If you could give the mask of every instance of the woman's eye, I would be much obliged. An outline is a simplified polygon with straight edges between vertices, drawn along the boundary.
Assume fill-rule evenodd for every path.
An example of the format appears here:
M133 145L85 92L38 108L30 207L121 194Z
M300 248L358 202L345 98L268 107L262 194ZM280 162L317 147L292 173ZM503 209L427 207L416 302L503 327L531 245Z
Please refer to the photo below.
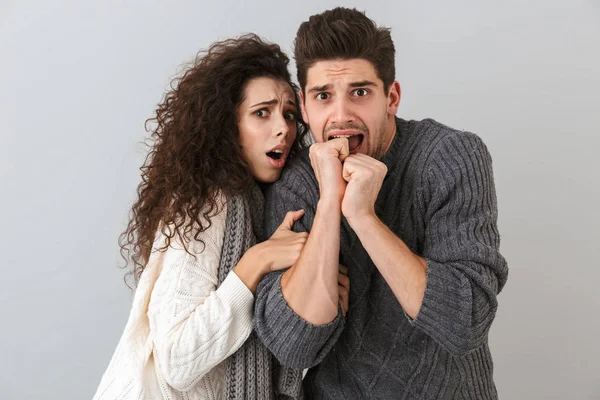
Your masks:
M262 109L255 111L254 114L261 118L267 117L268 115L268 111L265 109Z
M296 114L294 112L290 112L286 114L285 113L285 118L292 121L296 119Z

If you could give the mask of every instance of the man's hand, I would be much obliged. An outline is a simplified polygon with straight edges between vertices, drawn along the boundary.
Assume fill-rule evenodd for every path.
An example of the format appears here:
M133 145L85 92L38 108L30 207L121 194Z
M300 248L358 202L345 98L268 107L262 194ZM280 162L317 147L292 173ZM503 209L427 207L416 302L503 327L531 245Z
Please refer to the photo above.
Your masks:
M365 217L376 216L374 206L386 174L387 174L387 168L385 164L373 158L363 154L354 154L345 158L343 165L342 177L348 183L343 197L342 206L342 213L346 218L352 227L352 222Z
M344 138L337 138L324 143L316 143L311 146L309 153L312 167L319 185L320 191L320 200L333 201L341 203L346 187L346 183L342 177L342 164L349 154L348 140Z

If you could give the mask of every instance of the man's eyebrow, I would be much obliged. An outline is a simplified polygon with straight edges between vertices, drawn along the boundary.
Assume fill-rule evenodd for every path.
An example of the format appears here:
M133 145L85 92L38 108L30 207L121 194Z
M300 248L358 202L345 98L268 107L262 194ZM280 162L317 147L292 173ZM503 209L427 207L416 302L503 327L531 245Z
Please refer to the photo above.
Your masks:
M367 80L362 80L364 81L359 81L350 83L350 87L356 88L358 87L377 86L377 85L375 82Z
M322 92L330 89L333 86L330 84L325 84L327 85L318 86L314 86L308 90L309 93L316 92Z
M377 83L372 81L366 80L361 81L351 82L349 86L353 88L362 87L377 86ZM316 92L322 92L331 89L332 85L330 84L325 84L327 85L318 86L314 86L308 90L309 93Z

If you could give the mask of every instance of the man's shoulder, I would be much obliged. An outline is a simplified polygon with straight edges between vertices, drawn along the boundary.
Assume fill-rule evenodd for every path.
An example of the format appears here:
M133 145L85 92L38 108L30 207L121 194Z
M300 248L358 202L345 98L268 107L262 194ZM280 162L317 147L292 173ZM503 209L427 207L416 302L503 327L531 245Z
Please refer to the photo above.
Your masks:
M292 173L310 166L310 159L309 155L310 147L304 147L299 150L295 155L288 160L283 170L283 173Z
M444 151L445 144L458 143L477 142L483 144L483 142L477 134L467 130L454 128L433 119L428 118L418 121L409 121L414 127L413 132L413 136L416 141L417 146L422 148L428 153L432 153L435 151Z
M309 148L305 148L299 151L293 158L289 159L282 171L280 178L267 188L268 193L291 192L305 192L314 188L318 189L316 178L310 162L309 153Z

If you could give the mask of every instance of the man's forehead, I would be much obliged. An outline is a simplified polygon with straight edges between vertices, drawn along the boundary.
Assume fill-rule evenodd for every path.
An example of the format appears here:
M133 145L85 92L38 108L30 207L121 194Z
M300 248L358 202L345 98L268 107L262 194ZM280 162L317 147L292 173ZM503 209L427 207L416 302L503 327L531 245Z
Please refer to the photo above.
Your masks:
M368 81L376 82L379 81L375 68L369 61L362 59L335 59L329 60L318 61L309 68L307 72L307 91L313 86L322 86L336 83L349 85L353 82Z

